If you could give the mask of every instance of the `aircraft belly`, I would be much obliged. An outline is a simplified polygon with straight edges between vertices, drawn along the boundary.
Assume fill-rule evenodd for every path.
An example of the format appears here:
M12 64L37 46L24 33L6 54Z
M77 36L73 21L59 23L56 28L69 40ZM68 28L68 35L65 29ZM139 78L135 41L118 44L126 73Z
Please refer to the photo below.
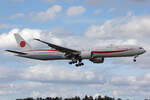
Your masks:
M58 59L62 60L60 59L65 59L65 57L63 53L47 52L49 53L43 53L31 54L23 56L21 57L31 58L32 59L45 60L60 60Z

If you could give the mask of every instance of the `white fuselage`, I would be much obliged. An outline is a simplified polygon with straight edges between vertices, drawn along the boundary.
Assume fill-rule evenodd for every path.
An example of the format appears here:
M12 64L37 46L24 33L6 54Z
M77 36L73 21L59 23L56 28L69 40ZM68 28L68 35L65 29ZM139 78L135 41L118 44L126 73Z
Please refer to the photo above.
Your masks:
M82 49L78 50L61 46L51 43L38 39L35 38L34 40L38 41L45 44L54 49L35 49L37 50L32 49L30 45L18 34L14 34L16 41L21 51L8 50L4 50L11 53L13 53L17 56L33 59L42 60L72 60L68 62L70 63L68 64L75 64L76 67L81 66L85 65L84 64L82 61L82 60L87 59L94 63L103 63L105 58L112 57L127 57L134 56L134 57L133 61L136 62L136 58L137 56L146 52L142 47L136 46L115 46L111 45L110 47L97 47L89 49Z
M144 53L146 51L141 47L136 46L132 47L124 46L126 47L121 47L117 46L119 47L109 47L101 48L97 48L86 50L81 50L83 51L79 50L81 51L81 55L82 59L91 59L91 57L94 58L99 58L114 57L122 57L137 56ZM58 50L52 49L39 49L35 50L28 50L23 52L27 54L26 55L22 55L18 54L16 55L19 56L27 58L42 60L64 60L69 58L66 58L65 53L59 52Z

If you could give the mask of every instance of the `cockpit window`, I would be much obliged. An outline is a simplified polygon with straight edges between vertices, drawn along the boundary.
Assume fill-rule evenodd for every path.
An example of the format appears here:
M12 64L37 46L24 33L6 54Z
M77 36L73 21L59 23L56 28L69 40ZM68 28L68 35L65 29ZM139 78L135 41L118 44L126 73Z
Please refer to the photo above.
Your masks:
M144 49L141 47L139 47L139 49Z

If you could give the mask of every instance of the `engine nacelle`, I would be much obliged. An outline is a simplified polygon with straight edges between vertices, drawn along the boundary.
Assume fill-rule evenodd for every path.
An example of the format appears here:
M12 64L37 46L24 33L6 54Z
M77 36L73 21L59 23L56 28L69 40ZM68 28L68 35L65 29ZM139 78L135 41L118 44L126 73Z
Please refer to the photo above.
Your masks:
M91 58L90 61L94 63L103 63L104 62L104 58Z

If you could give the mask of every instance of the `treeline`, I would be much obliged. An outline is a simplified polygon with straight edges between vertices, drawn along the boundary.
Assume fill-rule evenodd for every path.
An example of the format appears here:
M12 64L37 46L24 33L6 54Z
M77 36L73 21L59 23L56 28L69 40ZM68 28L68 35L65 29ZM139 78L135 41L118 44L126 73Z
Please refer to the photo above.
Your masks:
M51 97L41 98L42 97L38 98L35 98L37 99L33 98L29 97L30 98L19 99L15 99L18 100L123 100L120 98L114 99L116 98L112 97L114 98L106 96L104 97L100 96L93 98L95 97L89 96L86 95L84 98L79 98L81 97L77 96L70 98L54 97L55 98ZM143 99L146 100L150 100L150 99ZM127 100L129 100L128 98Z
M123 100L119 98L116 99L111 97L106 96L104 97L100 96L93 98L95 97L89 96L86 95L84 98L81 98L78 96L73 97L69 98L55 97L56 98L51 97L41 98L35 98L37 99L33 98L29 98L19 99L15 99L18 100ZM128 98L128 100L129 100L129 99Z

